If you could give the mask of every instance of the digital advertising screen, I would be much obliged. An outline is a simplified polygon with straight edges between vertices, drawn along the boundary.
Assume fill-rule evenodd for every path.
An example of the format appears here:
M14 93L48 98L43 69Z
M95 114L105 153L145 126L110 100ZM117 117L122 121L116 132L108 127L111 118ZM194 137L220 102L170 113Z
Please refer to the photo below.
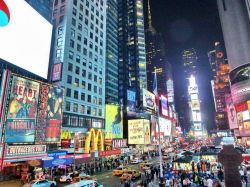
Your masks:
M161 110L161 114L166 117L169 117L168 105L168 101L167 97L166 97L162 95L160 96Z
M151 140L150 139L150 129L149 120L140 119L136 119L134 120L128 120L128 144L136 144L140 145L149 144Z
M228 95L225 96L226 105L227 113L229 124L230 129L234 129L238 128L237 120L237 116L235 108L233 101L231 97L232 96L228 94Z
M117 105L113 105L107 104L106 107L105 127L105 132L110 134L110 138L123 138L123 117L121 107Z
M163 133L164 136L170 136L171 132L171 120L160 117L159 120L160 128L160 132ZM158 133L158 125L156 128L156 132Z
M4 0L9 10L10 16L9 22L5 26L0 28L0 39L1 43L0 48L0 57L4 60L39 76L47 79L49 61L51 40L52 32L52 25L44 18L24 0Z
M127 90L127 115L130 116L135 116L136 114L136 93L135 91Z
M201 115L200 111L192 111L192 117L193 121L201 121Z
M5 134L5 142L12 143L17 142L15 143L22 142L34 142L35 136L36 120L37 112L37 108L39 93L40 84L32 80L23 78L17 76L13 76L11 84L11 91L9 101L9 105L7 117L6 121Z
M147 90L145 89L143 89L143 107L153 110L155 109L155 95Z
M199 100L191 100L191 106L192 110L200 110L200 104Z

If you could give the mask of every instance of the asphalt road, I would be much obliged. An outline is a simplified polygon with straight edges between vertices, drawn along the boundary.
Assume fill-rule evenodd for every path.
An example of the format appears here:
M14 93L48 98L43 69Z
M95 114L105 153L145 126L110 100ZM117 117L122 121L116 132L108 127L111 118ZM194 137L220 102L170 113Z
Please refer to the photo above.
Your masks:
M119 176L115 176L112 174L112 170L108 171L94 175L97 179L98 183L102 184L105 187L121 187ZM8 181L0 182L0 187L22 187L21 183L20 185L20 180L11 180L13 181ZM139 168L139 164L134 164L136 165L130 165L128 166L129 168L134 170L141 171ZM57 187L63 187L69 184L65 183L57 183ZM158 161L158 158L154 158L151 162L155 163L156 162Z

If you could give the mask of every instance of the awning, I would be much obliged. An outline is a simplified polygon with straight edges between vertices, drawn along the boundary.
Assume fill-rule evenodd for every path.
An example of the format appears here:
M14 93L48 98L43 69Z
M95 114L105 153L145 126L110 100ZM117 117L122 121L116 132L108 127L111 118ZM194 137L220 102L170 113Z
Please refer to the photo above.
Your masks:
M192 160L192 156L183 156L179 158L173 161L173 162L182 163L190 163Z

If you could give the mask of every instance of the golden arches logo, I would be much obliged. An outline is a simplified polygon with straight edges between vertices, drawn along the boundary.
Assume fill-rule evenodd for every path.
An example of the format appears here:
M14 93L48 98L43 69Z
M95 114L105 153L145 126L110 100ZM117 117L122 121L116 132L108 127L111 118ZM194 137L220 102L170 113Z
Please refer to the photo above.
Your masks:
M98 129L96 132L94 128L91 128L88 135L87 135L85 143L85 153L87 153L94 152L98 150L100 151L104 151L104 141L103 134L101 129Z
M61 139L65 139L70 140L71 138L71 134L69 130L63 130L61 134Z

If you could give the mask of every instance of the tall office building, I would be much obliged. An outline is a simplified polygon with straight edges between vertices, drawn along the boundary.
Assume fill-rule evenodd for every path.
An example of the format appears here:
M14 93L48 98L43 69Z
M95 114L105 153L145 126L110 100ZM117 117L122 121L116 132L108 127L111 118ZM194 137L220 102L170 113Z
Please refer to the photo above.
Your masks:
M118 102L118 7L117 0L107 0L107 10L106 31L106 87L105 91L106 97L106 103L112 103L117 104Z
M52 20L52 16L53 4L54 0L24 0L33 7L38 12L48 21L51 22ZM59 1L57 0L56 0L54 1Z
M191 75L192 75L196 76L197 74L197 68L198 58L196 52L196 50L192 48L191 49L185 50L184 50L182 54L182 58L184 66L184 71L186 80L187 78L188 80Z
M161 94L166 95L168 94L167 83L168 80L173 80L171 70L171 66L169 62L167 60L164 41L162 36L155 30L152 24L152 20L150 6L150 2L149 0L145 0L144 3L144 19L148 21L146 23L145 26L146 52L147 66L147 84L148 90L152 92L153 90L153 86L154 74L155 70L157 74L157 83L158 93ZM173 94L171 98L173 99Z
M242 142L247 142L247 139L250 135L250 127L249 123L250 119L250 112L249 114L250 106L248 103L250 103L250 91L249 87L250 83L250 31L250 19L249 15L250 11L249 6L249 0L240 0L236 1L232 0L217 0L218 7L226 49L228 61L230 68L230 72L231 94L233 103L236 110L237 116L237 124L239 131L239 136L242 137ZM231 115L231 112L228 112L228 115Z
M216 76L216 59L215 61L216 57L216 51L214 50L208 52L208 57L210 64L211 70L212 68L213 77L215 80Z
M132 90L136 92L137 107L139 107L142 100L142 92L143 88L147 88L146 60L145 43L144 25L143 8L143 0L118 0L118 27L119 49L119 68L118 72L119 76L119 99L123 100L126 107L127 93L127 89Z
M54 33L53 65L51 76L51 81L65 88L65 93L63 111L63 129L69 129L72 131L85 130L88 128L104 128L105 90L106 46L106 0L101 0L83 1L73 0L71 1L55 1L54 6L53 20L55 35Z
M226 99L225 95L230 94L229 75L229 66L226 61L225 56L220 43L216 41L215 46L214 55L212 54L215 58L210 57L209 59L211 64L213 65L212 68L215 68L215 77L212 85L214 100L216 114L215 112L215 123L218 130L224 130L229 129L228 119L226 109Z
M184 111L180 113L184 116L181 117L186 120L187 125L191 125L191 129L193 129L195 134L195 135L200 136L202 135L202 128L203 130L202 124L200 108L200 104L199 91L198 86L196 81L197 79L197 70L198 58L195 49L191 48L192 49L185 50L183 51L182 56L183 63L184 69L185 81L185 85L189 85L188 86L184 88L186 95L186 96L182 97L188 99L182 104L184 108L180 110L188 109L189 112L185 111ZM187 108L186 103L188 103L188 107Z

